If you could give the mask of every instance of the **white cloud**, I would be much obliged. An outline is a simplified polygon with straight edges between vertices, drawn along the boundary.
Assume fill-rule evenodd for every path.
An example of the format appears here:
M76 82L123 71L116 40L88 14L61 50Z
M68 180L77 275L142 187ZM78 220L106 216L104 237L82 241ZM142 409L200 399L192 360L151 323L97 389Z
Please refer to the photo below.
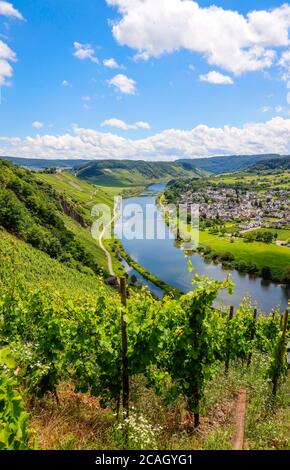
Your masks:
M279 61L278 64L283 67L287 69L289 69L290 67L290 50L288 50L283 52Z
M85 60L87 59L91 61L96 64L100 63L95 55L95 51L91 44L83 44L78 42L74 42L74 50L73 55L77 58L81 60Z
M41 129L45 126L44 125L41 121L35 121L32 123L32 127L34 127L36 129Z
M148 123L144 121L137 121L135 124L136 127L142 129L150 129L150 127L149 123Z
M83 96L82 95L81 99L83 103L83 105L82 105L85 110L88 111L92 109L92 107L89 103L91 102L91 97L87 95Z
M0 39L0 86L7 85L9 84L9 80L12 76L13 75L13 71L12 67L10 63L11 61L14 62L16 61L16 55L14 51L6 44L2 41Z
M22 15L18 10L14 8L13 4L10 3L5 1L0 1L0 15L3 15L7 17L14 17L20 20L24 20L23 16Z
M17 58L15 53L7 44L0 40L0 86L7 86L10 84L9 80L13 75L13 70L10 62L15 62ZM0 1L0 15L3 15L7 17L14 17L20 20L24 20L22 14L16 9L15 9L11 3L4 1Z
M188 131L174 129L170 129L147 138L137 140L129 139L109 133L99 132L93 129L86 129L75 126L71 132L63 135L43 135L29 136L23 139L18 138L0 137L0 155L52 158L81 158L85 155L92 159L101 159L105 158L122 159L169 160L174 160L180 158L193 158L197 156L274 153L290 154L290 119L285 119L281 117L276 117L266 122L246 124L242 127L225 126L221 128L214 128L203 125L199 125Z
M103 65L108 68L113 69L120 69L124 68L123 66L119 65L115 59L113 58L108 58L110 59L106 59L103 61Z
M120 119L112 118L102 122L101 125L103 127L114 127L123 130L127 130L146 129L150 129L150 127L149 123L142 121L137 121L136 123L132 124L128 124Z
M285 109L281 106L279 105L275 107L275 112L278 113L282 113L284 110Z
M200 7L196 1L188 0L106 0L108 5L116 7L120 14L120 18L114 21L112 27L113 35L120 45L127 46L137 51L136 57L140 59L157 58L164 54L184 49L200 53L209 64L218 66L237 75L246 72L261 70L272 66L276 56L276 49L289 46L290 7L287 3L271 10L254 10L245 15L238 12L213 5L206 7Z
M83 104L83 108L87 111L91 110L93 108L86 102L84 103Z
M284 51L281 56L279 61L278 64L284 70L282 74L281 75L281 79L284 81L288 81L290 78L290 49L289 49L285 51Z
M272 108L268 106L264 106L261 108L261 112L266 113L270 112L271 110L272 112Z
M108 84L115 87L116 90L120 92L125 94L134 95L136 92L136 82L132 79L128 78L125 74L119 74L112 78L112 79L108 80Z
M205 75L200 75L200 81L204 81L212 84L225 85L233 85L234 82L233 81L231 77L224 75L216 71L211 71Z
M62 82L62 86L65 87L71 87L72 86L70 82L66 80L63 80Z

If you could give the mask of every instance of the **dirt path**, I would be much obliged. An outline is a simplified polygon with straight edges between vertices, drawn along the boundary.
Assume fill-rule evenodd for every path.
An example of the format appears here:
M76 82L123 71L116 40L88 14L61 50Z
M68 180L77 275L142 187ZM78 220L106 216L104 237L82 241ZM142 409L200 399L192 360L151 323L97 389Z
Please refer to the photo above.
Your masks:
M262 228L263 227L254 227L244 230L240 230L239 233L242 234L250 233L250 232L258 230Z
M113 267L112 257L111 254L104 245L103 240L104 234L107 229L112 223L114 219L111 219L109 223L106 225L104 227L99 237L99 245L106 255L108 263L108 268L110 276L114 276L115 278L115 273Z
M108 227L111 227L117 216L117 211L116 213L114 208L114 213L113 217L104 227L99 237L99 245L106 255L108 263L108 268L110 276L116 276L113 267L113 263L111 254L105 246L103 242L103 238L106 231Z
M238 451L244 450L245 427L246 411L246 403L247 395L245 389L241 389L239 392L237 401L236 406L235 427L235 431L232 442L233 444L233 450L240 450Z

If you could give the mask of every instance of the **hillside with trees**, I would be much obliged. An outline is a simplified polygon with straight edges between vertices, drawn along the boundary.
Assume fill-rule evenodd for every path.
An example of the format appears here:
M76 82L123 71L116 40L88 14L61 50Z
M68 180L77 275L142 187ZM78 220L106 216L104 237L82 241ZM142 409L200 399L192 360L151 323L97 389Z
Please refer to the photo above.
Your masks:
M146 161L114 160L102 160L87 163L76 170L76 175L80 178L99 185L123 187L130 186L145 186L153 182L165 182L173 178L180 177L194 177L199 178L204 175L204 171L197 168L193 165L188 165L179 161L173 162L150 162Z
M276 159L263 160L254 164L250 166L247 170L250 173L254 173L263 174L267 173L280 172L289 171L290 169L290 158L288 155L288 157Z
M249 167L258 162L263 161L273 160L275 161L280 159L282 157L279 155L244 155L218 156L207 158L197 158L191 159L181 160L181 163L186 163L189 167L193 165L209 173L216 174L230 173L243 170Z
M90 222L85 213L73 201L66 200L64 195L60 198L58 194L51 186L40 180L28 171L5 161L0 161L0 226L15 236L64 264L82 271L90 270L99 275L101 268L95 259L86 249L64 222L63 217L66 211L82 227L89 226Z

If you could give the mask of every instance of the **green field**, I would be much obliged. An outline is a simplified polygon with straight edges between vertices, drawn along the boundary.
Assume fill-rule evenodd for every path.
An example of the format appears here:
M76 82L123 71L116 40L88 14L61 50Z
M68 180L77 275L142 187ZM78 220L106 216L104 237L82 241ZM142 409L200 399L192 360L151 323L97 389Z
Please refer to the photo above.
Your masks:
M231 243L230 239L226 237L220 237L214 234L210 234L206 231L200 231L200 244L204 246L209 246L219 252L230 252L235 255L236 258L247 263L255 263L260 269L265 266L270 266L275 277L281 278L285 269L290 266L290 249L285 247L280 247L273 244L268 244L256 242L250 243L246 243L240 239L235 239L234 243Z
M212 177L209 179L210 183L221 185L254 185L256 189L278 189L276 188L285 189L290 189L290 171L286 171L276 174L264 174L260 175L243 172L231 173Z
M199 244L203 247L209 247L220 255L224 253L232 253L235 257L236 261L243 261L250 265L255 263L260 270L266 266L270 267L273 275L273 279L280 280L282 279L286 269L290 267L290 249L287 247L281 247L274 244L269 244L258 242L245 243L243 239L239 238L233 239L227 236L222 237L215 234L211 234L205 230L203 231L199 230ZM180 223L182 234L182 223ZM194 239L196 239L194 232L193 234ZM188 226L188 230L190 231L190 226Z
M251 231L252 234L258 233L262 231L265 232L269 232L275 235L276 233L277 235L277 240L285 241L290 240L290 229L259 229Z

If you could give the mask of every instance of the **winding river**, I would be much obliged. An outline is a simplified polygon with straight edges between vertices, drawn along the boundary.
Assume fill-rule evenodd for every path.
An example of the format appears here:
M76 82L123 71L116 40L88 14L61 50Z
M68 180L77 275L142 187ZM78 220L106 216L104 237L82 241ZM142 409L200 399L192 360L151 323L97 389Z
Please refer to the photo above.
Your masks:
M115 233L121 238L124 248L131 257L147 270L170 285L180 289L183 293L192 290L192 281L193 273L188 272L188 264L182 249L176 247L175 242L157 208L155 202L157 194L165 188L165 184L156 184L148 187L146 192L137 197L133 197L123 200L123 213L130 204L139 205L141 210L134 215L135 231L143 227L151 228L156 233L164 232L167 236L161 240L156 237L139 239L130 239L123 235L126 225L132 214L124 215L122 221L117 223L115 227ZM264 281L260 278L240 273L235 270L225 270L219 265L205 262L201 256L195 254L190 257L196 273L221 280L230 274L236 287L233 296L224 292L219 295L218 302L227 305L233 305L237 307L245 296L249 295L261 311L268 313L279 304L281 311L287 307L290 296L290 288L270 282ZM126 269L129 275L135 274L139 282L147 285L154 294L161 297L162 291L144 278L133 269L126 264ZM155 208L155 212L145 213L148 205Z

